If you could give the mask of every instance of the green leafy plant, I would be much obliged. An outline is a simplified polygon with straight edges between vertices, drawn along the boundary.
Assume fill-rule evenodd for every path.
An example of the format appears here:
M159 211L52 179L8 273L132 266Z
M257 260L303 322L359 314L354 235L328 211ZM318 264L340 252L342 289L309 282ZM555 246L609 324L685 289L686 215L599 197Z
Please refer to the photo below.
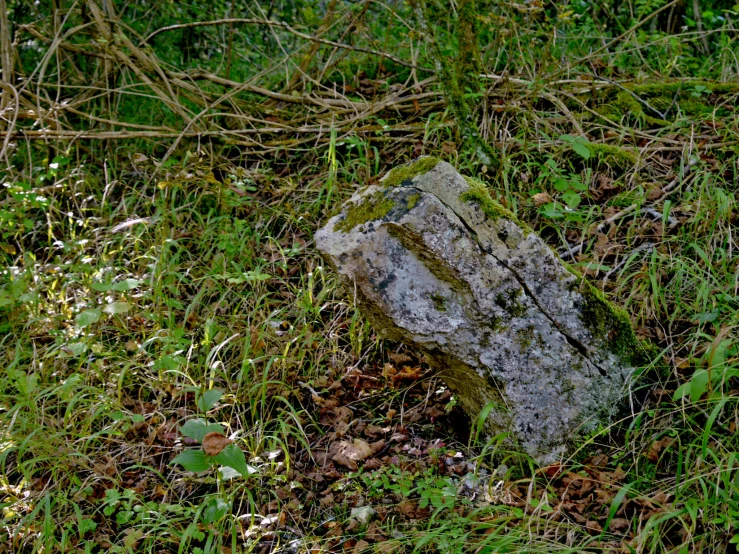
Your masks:
M704 85L695 85L691 92L691 96L695 98L700 98L705 95L710 95L713 91Z
M218 423L209 423L205 418L195 418L189 420L179 428L180 434L185 437L195 440L201 444L201 448L184 450L169 463L180 465L188 471L197 473L207 471L219 465L221 466L220 473L222 477L228 479L240 476L245 478L257 473L257 469L247 464L244 452L232 441L226 437L225 429ZM210 389L200 396L197 401L198 408L203 412L209 411L222 396L222 392L216 389Z
M584 179L576 173L564 171L552 156L540 167L539 176L534 184L542 186L549 184L559 193L553 201L543 204L539 209L539 213L548 219L563 219L574 222L580 222L584 220L583 214L576 209L581 205L583 195L588 189L591 172L587 170ZM585 148L584 144L577 142L572 142L580 147Z
M580 136L576 137L568 134L561 134L559 139L567 144L581 157L586 160L590 159L591 153L589 142L586 138Z
M438 510L453 508L457 499L457 485L452 478L438 475L433 468L429 468L422 472L409 473L396 466L390 466L369 474L358 474L367 490L370 497L382 497L388 492L397 494L406 498L417 498L419 508L431 507Z
M713 341L703 357L699 366L695 370L689 380L678 387L673 396L674 401L689 397L690 401L696 403L706 392L711 399L724 396L729 380L735 377L739 377L739 368L734 360L739 352L738 346L730 339L723 338L721 333Z

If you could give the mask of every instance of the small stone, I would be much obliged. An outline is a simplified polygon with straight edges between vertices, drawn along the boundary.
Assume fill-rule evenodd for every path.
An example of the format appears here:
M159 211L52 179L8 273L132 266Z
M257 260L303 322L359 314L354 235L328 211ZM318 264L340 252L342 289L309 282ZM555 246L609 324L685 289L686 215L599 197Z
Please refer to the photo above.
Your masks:
M365 526L371 522L374 517L376 513L374 509L369 506L364 506L360 507L352 508L350 513L351 517L355 519L360 525Z

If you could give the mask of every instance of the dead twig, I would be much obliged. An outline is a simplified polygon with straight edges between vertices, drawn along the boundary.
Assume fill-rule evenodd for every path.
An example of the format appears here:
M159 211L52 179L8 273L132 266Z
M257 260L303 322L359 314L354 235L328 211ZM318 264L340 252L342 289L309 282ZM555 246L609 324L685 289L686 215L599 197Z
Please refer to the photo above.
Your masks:
M178 29L207 26L230 24L252 24L279 27L292 34L302 39L337 48L364 53L384 58L392 61L402 66L433 73L433 69L423 67L414 65L394 55L372 49L354 46L325 39L303 33L293 28L288 24L283 22L253 18L230 18L201 22L194 22L183 24L178 24L160 28L147 36L143 42L148 42L154 37L162 33Z
M662 189L663 193L658 199L648 204L644 209L648 209L664 201L673 191L677 186L687 181L693 176L692 169L695 161L691 160L686 166L684 174L676 177ZM639 204L635 203L611 216L596 226L591 233L595 235L600 232L607 226L637 210ZM558 252L559 256L564 260L573 258L583 249L585 241L581 240L579 244L573 246L568 244Z

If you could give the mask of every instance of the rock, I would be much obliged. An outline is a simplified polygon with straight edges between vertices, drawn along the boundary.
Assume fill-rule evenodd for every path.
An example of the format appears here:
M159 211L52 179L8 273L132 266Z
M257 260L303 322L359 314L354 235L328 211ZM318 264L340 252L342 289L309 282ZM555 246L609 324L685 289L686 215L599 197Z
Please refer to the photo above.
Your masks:
M361 526L366 526L371 522L375 515L375 510L369 506L362 506L362 507L351 508L350 516L356 520Z
M563 263L532 230L491 199L483 182L463 177L448 164L428 157L391 171L379 184L358 191L315 237L318 248L331 262L376 330L388 338L420 350L438 371L473 421L483 417L483 430L489 437L505 433L507 443L547 465L564 455L572 441L612 421L628 392L633 371L648 360L646 349L635 337L626 313L612 306L599 291Z

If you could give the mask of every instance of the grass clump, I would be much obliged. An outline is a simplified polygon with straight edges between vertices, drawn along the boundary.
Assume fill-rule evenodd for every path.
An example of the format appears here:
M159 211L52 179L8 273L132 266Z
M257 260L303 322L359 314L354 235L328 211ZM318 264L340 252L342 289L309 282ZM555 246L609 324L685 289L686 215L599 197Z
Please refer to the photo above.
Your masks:
M591 142L587 144L592 154L604 163L619 169L627 169L634 166L638 163L638 156L631 150L615 145Z

